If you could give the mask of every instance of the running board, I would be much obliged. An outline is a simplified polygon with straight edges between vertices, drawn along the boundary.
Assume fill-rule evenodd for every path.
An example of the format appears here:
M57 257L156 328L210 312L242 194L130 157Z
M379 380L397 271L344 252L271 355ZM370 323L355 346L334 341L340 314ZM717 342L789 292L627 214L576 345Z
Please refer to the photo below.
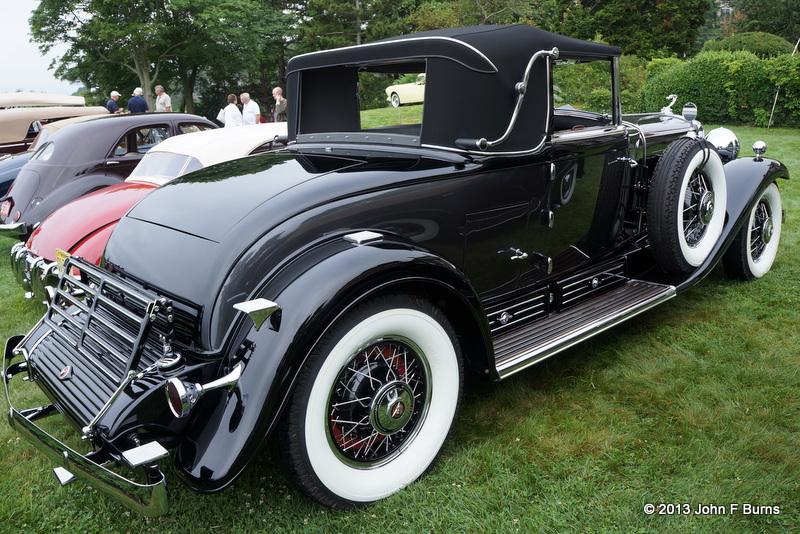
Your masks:
M539 362L584 340L651 308L675 296L677 291L674 287L635 280L631 280L621 286L562 312L552 314L527 326L498 336L494 341L494 347L496 366L500 378L504 378Z

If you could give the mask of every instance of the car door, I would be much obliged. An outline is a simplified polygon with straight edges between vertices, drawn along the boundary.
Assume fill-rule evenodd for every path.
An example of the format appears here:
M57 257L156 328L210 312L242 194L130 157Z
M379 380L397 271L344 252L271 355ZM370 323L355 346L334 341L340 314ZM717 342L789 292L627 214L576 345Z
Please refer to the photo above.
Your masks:
M170 136L169 126L165 124L153 124L130 128L121 136L110 150L103 164L103 171L107 174L116 175L124 179L130 174L147 151L151 148Z
M526 166L488 172L470 181L475 182L464 186L474 203L466 212L464 268L478 293L485 299L499 298L518 287L520 276L531 269L531 246L535 238L530 231L530 214L541 210L544 191L546 165L533 164Z
M538 218L539 224L547 228L546 239L537 250L548 264L548 274L559 277L594 260L608 250L619 231L622 220L622 198L624 181L629 166L627 162L627 132L623 127L612 126L595 127L579 132L562 132L555 136L553 144L555 157L552 164L548 190L543 205L543 209Z

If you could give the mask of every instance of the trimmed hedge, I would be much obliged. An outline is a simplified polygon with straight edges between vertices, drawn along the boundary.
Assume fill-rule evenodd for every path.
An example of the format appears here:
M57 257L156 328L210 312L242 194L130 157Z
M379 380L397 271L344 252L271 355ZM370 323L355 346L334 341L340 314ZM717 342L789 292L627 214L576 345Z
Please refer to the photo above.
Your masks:
M777 87L781 85L781 91L773 120L774 125L793 127L800 125L800 56L783 55L767 60L762 60L752 53L743 51L731 52L703 52L689 61L663 63L649 68L647 82L644 89L644 104L646 109L654 111L664 106L668 95L676 93L679 97L674 109L677 113L687 101L695 102L699 109L699 120L709 123L748 124L767 127Z
M703 48L703 52L710 51L748 51L753 53L762 58L768 58L791 53L794 45L782 37L764 32L746 32L707 42Z

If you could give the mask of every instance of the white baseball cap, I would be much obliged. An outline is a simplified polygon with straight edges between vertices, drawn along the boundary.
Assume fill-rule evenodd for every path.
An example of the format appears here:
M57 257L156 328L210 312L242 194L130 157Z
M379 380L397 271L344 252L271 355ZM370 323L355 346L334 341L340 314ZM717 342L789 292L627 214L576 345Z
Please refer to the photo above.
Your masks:
M143 94L143 89L138 87L134 89L133 94L135 96L139 95L139 96Z
M121 96L121 94L115 90L110 93L111 98L112 97L117 96Z

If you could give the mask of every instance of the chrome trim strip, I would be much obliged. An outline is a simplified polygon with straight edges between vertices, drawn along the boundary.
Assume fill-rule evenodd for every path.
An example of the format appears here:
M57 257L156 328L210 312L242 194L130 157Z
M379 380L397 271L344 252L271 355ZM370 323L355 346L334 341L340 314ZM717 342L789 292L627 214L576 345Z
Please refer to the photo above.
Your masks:
M608 136L625 132L626 128L622 125L618 125L614 126L591 127L581 130L572 130L560 131L553 134L552 141L554 144L604 136Z
M24 222L18 222L20 223L0 224L0 235L4 236L13 237L18 237L26 234L26 226Z
M420 141L420 135L411 135L399 133L390 133L376 132L368 130L363 130L354 132L343 132L297 134L296 139L297 144L326 143L379 144L383 145L417 147Z
M451 37L437 36L429 37L418 37L403 39L403 42L418 41L434 41L439 40L452 42L473 52L482 59L496 72L500 69L482 52L473 46L463 41ZM297 56L299 58L316 55L327 54L334 51L338 52L344 50L369 47L392 46L396 44L398 40L382 41L344 47L334 49L311 52ZM423 59L430 57L439 57L437 56L415 56L407 58L410 60L414 58ZM287 75L290 73L296 71L288 71ZM380 63L380 61L376 61L373 63ZM353 63L352 61L347 63Z
M453 152L460 154L466 154L480 156L517 156L532 155L540 152L547 142L548 138L547 134L543 134L543 140L535 147L530 149L518 151L497 152L493 151L489 152L476 150L467 150L451 147L428 144L422 144L421 147L430 149Z

